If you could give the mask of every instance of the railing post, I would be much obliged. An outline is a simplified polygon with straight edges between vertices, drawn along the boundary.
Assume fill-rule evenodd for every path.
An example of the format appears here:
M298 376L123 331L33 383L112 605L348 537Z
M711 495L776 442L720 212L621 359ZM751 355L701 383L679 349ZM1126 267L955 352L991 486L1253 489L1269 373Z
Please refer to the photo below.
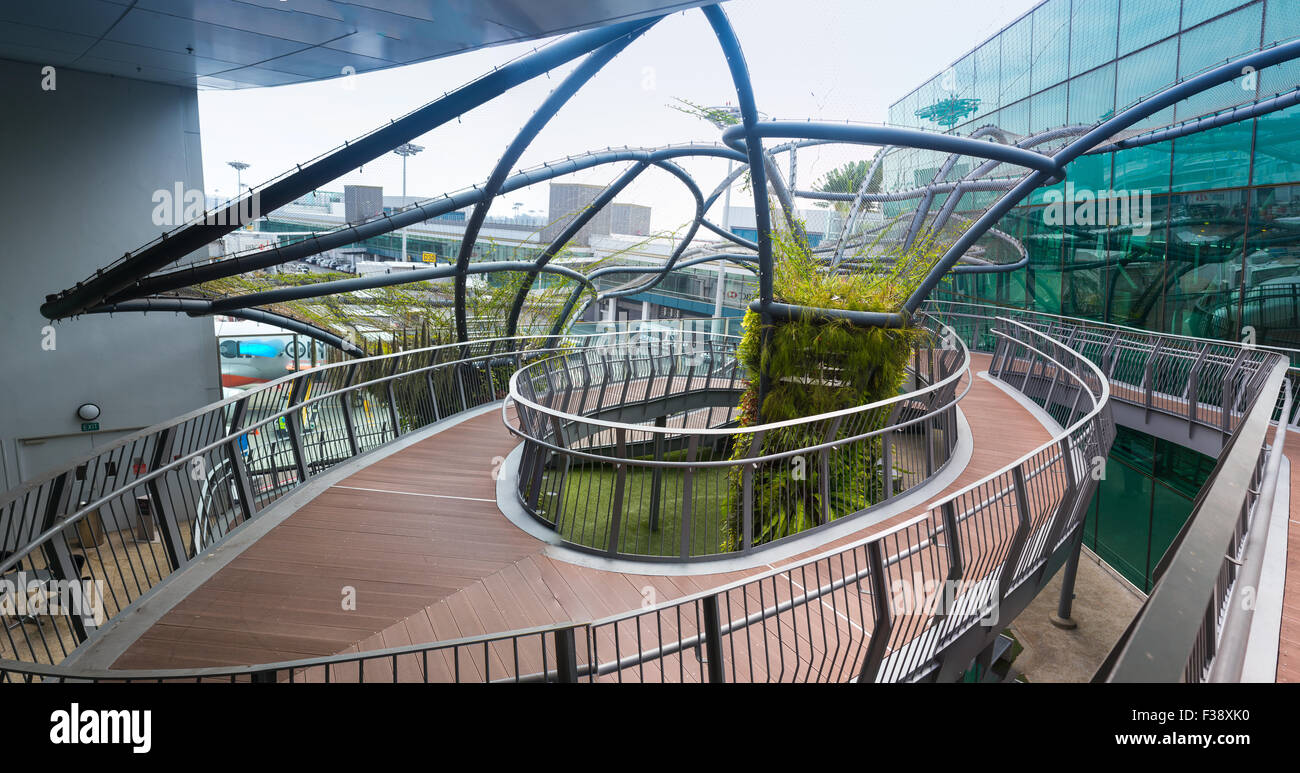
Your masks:
M753 547L754 531L754 474L756 467L756 463L748 461L750 458L761 455L763 439L765 434L765 430L759 430L751 435L751 444L742 467L742 552L747 552Z
M557 673L557 683L574 683L578 681L577 671L575 630L570 627L554 631L554 641L556 653Z
M294 380L291 389L289 400L289 411L285 416L285 422L288 429L291 452L297 472L299 484L303 483L309 475L309 471L306 459L302 432L300 411L297 407L302 400L307 387L308 378L304 373ZM272 461L272 469L277 478L276 483L278 487L278 475L277 466L273 456Z
M868 646L858 678L858 683L874 683L878 678L893 627L893 622L888 603L888 598L881 540L873 540L865 545L868 560L873 616L873 625Z
M950 603L955 601L956 586L964 574L964 561L961 550L959 526L957 518L955 502L950 500L941 504L941 516L944 529L944 546L947 552L949 566L946 578L947 583L943 590L941 610L938 616L946 617L951 614Z
M1145 421L1149 421L1151 412L1153 408L1154 386L1154 370L1156 362L1164 343L1162 337L1158 337L1146 363L1141 387L1144 393Z
M527 507L536 514L540 501L545 473L545 468L548 454L552 453L549 449L534 442L528 442L525 446L525 455L521 458L520 477L521 481L526 481L528 486L526 500ZM530 447L533 451L530 458L527 451Z
M998 342L995 346L994 359L995 369L992 374L1001 380L1006 381L1005 374L1008 364L1008 360L1012 358L1013 339L1009 336L998 337ZM997 347L1002 348L1000 361L998 359Z
M1026 393L1028 388L1028 383L1033 372L1039 363L1039 359L1035 357L1033 351L1026 346L1026 366L1025 375L1020 390L1022 393Z
M1231 434L1232 427L1231 422L1231 415L1235 402L1235 376L1245 355L1246 350L1243 346L1238 351L1225 376L1222 384L1220 410L1221 430L1225 437Z
M1029 510L1028 495L1023 467L1019 464L1012 468L1012 488L1018 516L1018 523L999 578L999 603L1006 597L1015 578L1016 569L1028 538L1032 522Z
M890 437L890 431L887 430L881 434L882 446L882 484L883 500L887 501L893 497L893 478L892 445Z
M609 536L607 552L612 556L617 555L618 551L618 541L621 525L625 491L627 470L626 459L626 430L621 427L615 430L615 454L617 459L616 466L616 479L609 523Z
M828 523L831 519L830 504L830 455L834 447L827 447L818 452L819 496L820 500L820 524ZM831 443L836 437L843 417L835 417L831 421L823 438L823 443Z
M707 665L708 683L722 683L726 680L722 655L721 634L721 625L718 598L716 594L701 598Z
M340 403L350 455L354 457L360 454L360 444L356 433L353 409L353 400L354 392L349 389L353 382L358 365L353 364L348 367L343 383L343 390L339 397Z
M1189 374L1188 383L1184 396L1188 402L1188 436L1191 437L1193 430L1192 425L1198 421L1200 375L1212 344L1207 343L1202 348Z
M438 370L436 361L437 357L436 350L431 356L428 368L425 372L427 386L433 406L434 420L438 422L442 417L439 406L436 388L433 377L434 372Z
M251 520L256 514L257 508L245 460L238 440L247 408L248 397L236 402L232 417L230 434L232 438L226 445L226 453L233 470L237 489L242 505L245 520Z
M693 483L695 467L698 455L699 434L690 434L688 442L686 461L682 476L682 496L680 534L680 556L683 560L691 556L692 539Z
M405 355L393 356L393 364L384 385L389 416L393 432L393 439L395 440L400 437L402 433L396 398L394 389L395 377L400 367L402 360L406 359Z
M927 416L922 423L923 433L923 441L925 445L925 453L926 475L927 479L934 474L936 467L936 462L934 450L933 428L934 420L934 416ZM944 409L945 412L951 410L951 407ZM946 452L944 461L946 462L948 454ZM936 396L935 402L939 401Z
M173 571L179 568L187 559L186 551L175 524L170 515L171 508L167 506L167 501L163 496L159 482L161 478L156 476L150 479L146 485L148 491L152 513L156 519L167 559ZM149 469L152 473L166 464L175 427L167 427L155 435L155 446Z
M456 379L462 406L462 411L468 410L468 402L466 396L463 380L463 363L458 362L455 366Z
M663 478L663 467L654 466L651 473L650 512L649 526L652 532L659 530L660 522L661 493ZM653 432L653 444L654 460L662 461L664 454L664 434L659 432ZM666 416L659 416L654 421L654 427L659 428L666 428Z
M80 579L68 548L65 535L62 531L41 546L46 563L56 580L68 583L77 583L80 589ZM59 516L69 473L65 472L58 475L53 482L47 499L41 527L38 533L43 532L52 527ZM78 643L83 642L88 638L88 631L94 629L93 615L87 616L85 608L69 611L67 615L69 624ZM14 570L23 571L21 562ZM86 622L87 617L93 622L88 626Z

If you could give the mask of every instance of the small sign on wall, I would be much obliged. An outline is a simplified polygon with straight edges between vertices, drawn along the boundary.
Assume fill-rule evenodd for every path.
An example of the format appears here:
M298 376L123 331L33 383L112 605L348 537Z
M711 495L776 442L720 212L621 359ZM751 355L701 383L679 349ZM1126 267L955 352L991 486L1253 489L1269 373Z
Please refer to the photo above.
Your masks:
M83 422L81 425L81 432L94 432L99 431L101 425L97 422Z

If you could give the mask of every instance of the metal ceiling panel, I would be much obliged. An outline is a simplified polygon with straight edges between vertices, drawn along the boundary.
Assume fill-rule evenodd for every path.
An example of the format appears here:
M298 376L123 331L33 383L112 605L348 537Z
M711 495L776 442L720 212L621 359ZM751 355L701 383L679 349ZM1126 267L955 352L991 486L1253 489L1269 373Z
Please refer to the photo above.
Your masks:
M0 7L0 58L61 66L137 79L223 89L276 85L336 77L348 66L359 73L440 57L487 46L542 38L614 22L703 5L699 0L291 0L44 0L26 3L9 2Z

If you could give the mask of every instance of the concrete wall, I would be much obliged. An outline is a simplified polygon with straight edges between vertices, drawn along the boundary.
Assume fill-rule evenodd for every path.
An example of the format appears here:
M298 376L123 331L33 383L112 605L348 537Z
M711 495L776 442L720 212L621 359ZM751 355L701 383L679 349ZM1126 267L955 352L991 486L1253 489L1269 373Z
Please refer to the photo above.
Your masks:
M5 105L0 134L0 305L0 488L5 490L132 431L176 416L222 397L212 320L165 314L92 315L55 324L54 350L43 349L45 320L37 310L45 295L68 287L119 256L156 237L163 228L152 223L155 190L203 189L197 96L195 90L59 69L53 91L42 90L41 66L0 60L0 101ZM75 411L82 402L96 402L102 409L99 432L82 432Z

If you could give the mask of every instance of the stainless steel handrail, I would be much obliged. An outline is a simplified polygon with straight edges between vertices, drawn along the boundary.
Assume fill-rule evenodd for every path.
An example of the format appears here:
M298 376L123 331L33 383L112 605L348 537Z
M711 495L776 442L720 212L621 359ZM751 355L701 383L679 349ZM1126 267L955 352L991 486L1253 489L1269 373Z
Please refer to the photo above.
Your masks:
M1065 411L1067 430L1011 465L932 504L926 514L842 548L706 592L594 622L531 629L469 639L238 668L90 672L0 661L0 679L173 680L297 680L392 681L403 667L428 681L566 681L608 679L898 680L954 677L1000 627L984 631L978 623L996 599L1014 613L1027 593L1037 592L1078 534L1095 481L1083 472L1092 455L1105 452L1114 431L1109 415L1109 383L1101 369L1078 352L1029 325L1001 319L990 374L1040 405ZM928 578L969 578L956 598L919 617L898 606L890 585L930 558L936 561ZM1010 541L981 542L973 535L995 533L999 521ZM1262 379L1252 385L1255 400L1268 386ZM1086 394L1088 410L1076 410Z
M692 356L672 347L634 357L614 349L593 360L588 351L544 359L522 368L511 379L511 401L501 407L506 428L525 441L514 481L522 507L575 548L640 560L687 560L724 558L779 544L849 518L857 518L925 485L946 467L956 446L955 406L970 388L968 352L960 341L949 342L951 348L939 349L918 345L910 369L918 387L901 395L819 415L740 428L729 426L746 383L730 350L709 349L705 374L690 365ZM750 451L707 455L710 444L751 439ZM703 399L717 392L730 407L724 412L709 406L719 401ZM634 420L602 419L588 414L636 416ZM689 417L703 418L709 426L690 426ZM933 341L937 346L943 331L932 327ZM511 406L517 414L518 427L508 419ZM650 425L649 408L660 414ZM772 495L782 485L785 495Z
M959 301L931 300L925 305L928 311L938 317L986 319L989 310L1046 328L1055 328L1067 334L1075 330L1084 331L1089 340L1079 341L1081 351L1092 357L1109 358L1110 362L1099 362L1112 380L1139 391L1142 400L1135 400L1122 392L1115 395L1117 401L1137 404L1153 410L1176 415L1230 434L1233 424L1223 425L1222 419L1236 420L1245 412L1245 395L1240 393L1235 379L1242 372L1253 377L1269 354L1283 355L1292 362L1289 372L1293 392L1300 389L1300 349L1195 337L1150 331L1117 324L1010 307L986 306ZM1177 393L1159 389L1153 381L1145 381L1145 373L1163 374L1167 365L1175 371L1190 370L1196 374L1195 385L1187 378L1164 379ZM1141 359L1128 365L1139 367L1139 380L1135 383L1118 374L1121 352L1128 352ZM1187 393L1194 385L1200 394L1207 394L1212 384L1221 400L1217 403L1187 400ZM1294 399L1287 420L1291 426L1300 427L1300 399ZM1218 408L1220 421L1217 426L1207 418ZM1175 409L1182 407L1184 412L1181 416ZM1199 347L1199 351L1181 347Z
M1230 600L1244 571L1259 572L1261 556L1253 554L1254 566L1245 567L1246 549L1255 526L1267 529L1268 515L1256 512L1261 501L1270 504L1279 479L1277 473L1285 427L1280 421L1274 430L1276 445L1272 451L1265 442L1276 403L1266 397L1284 391L1287 364L1280 354L1272 354L1250 410L1231 437L1208 482L1198 496L1193 511L1157 567L1155 586L1095 677L1099 681L1128 682L1202 682L1215 666ZM1245 633L1242 619L1237 619L1231 632L1230 662L1221 667L1229 672L1240 667ZM1282 393L1282 404L1290 403L1290 392Z
M1104 452L1108 434L1104 381L1096 367L1039 331L1004 322L1005 373L1018 376L1020 364L1072 380L1091 403L1088 410L1068 409L1068 430L978 484L942 498L923 515L851 545L711 591L592 623L516 631L494 636L242 668L119 672L87 672L0 662L3 679L174 680L397 680L399 668L413 669L426 680L491 681L493 662L507 667L498 678L510 681L668 678L674 666L691 678L715 680L730 678L892 680L953 677L1001 629L978 626L992 605L1024 602L1024 587L1036 592L1046 580L1050 564L1074 538L1095 481L1077 474L1090 453ZM956 603L917 617L890 598L891 585L925 565L938 572L927 576L963 583ZM796 613L810 634L819 629L817 645L790 627ZM999 532L1015 536L1010 542L980 536ZM617 656L611 661L601 656L612 644ZM1051 406L1049 397L1028 395ZM761 610L745 612L752 600Z
M219 537L260 515L268 506L325 469L431 423L503 397L508 372L537 357L569 351L584 344L623 340L640 332L624 329L574 337L541 335L439 346L332 364L292 374L116 441L72 466L12 491L0 505L0 575L23 577L38 574L68 583L84 579L102 582L104 611L109 620L166 578L221 541L195 538L209 502L212 471L225 469L233 492L222 500L224 526ZM53 617L54 626L6 628L0 639L0 651L55 663L102 628L102 617L71 614ZM138 540L133 533L146 520L158 539ZM309 413L324 418L314 430L310 425ZM555 342L565 345L524 350ZM504 344L514 351L492 351Z

